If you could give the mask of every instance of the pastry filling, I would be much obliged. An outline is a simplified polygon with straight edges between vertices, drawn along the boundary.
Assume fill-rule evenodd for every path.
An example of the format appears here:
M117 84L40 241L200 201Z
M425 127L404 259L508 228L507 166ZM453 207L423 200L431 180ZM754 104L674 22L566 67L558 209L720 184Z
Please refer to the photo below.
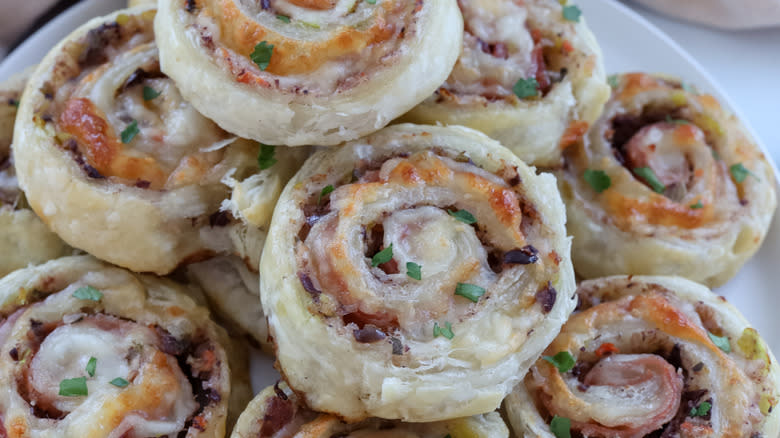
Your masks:
M83 38L66 46L60 68L52 72L52 80L41 90L48 102L35 113L39 123L56 122L58 132L55 137L61 148L69 152L88 176L95 179L107 178L113 182L150 190L169 190L220 179L213 168L224 158L224 147L235 139L200 114L185 101L172 81L161 73L152 31L153 10L139 16L119 16L116 22L110 22L92 30Z
M41 307L57 296L36 290L19 295L18 302L2 310L4 319L0 325L0 339L9 349L3 352L9 360L15 379L17 393L29 406L31 415L41 419L61 420L69 416L97 413L97 417L91 416L86 427L98 434L107 429L117 436L129 437L172 436L191 429L205 430L211 420L213 406L221 401L220 386L223 365L218 358L218 346L203 334L197 333L185 338L176 338L163 328L155 325L146 326L123 318L96 312L92 307L82 307L80 313L38 320L34 318L49 314ZM86 288L67 288L64 293L86 301L98 300L102 293L91 288L92 296L80 295ZM43 280L47 289L63 287L54 278ZM17 337L17 343L8 343L8 337L26 329L26 335Z
M537 94L543 97L566 75L566 55L573 50L571 44L559 35L550 35L534 24L534 17L529 17L531 10L521 2L485 0L459 0L458 4L464 17L465 30L462 52L450 76L438 92L438 101L449 101L461 104L473 104L488 101L504 101L511 103ZM531 84L533 79L537 93L518 93L515 89L519 81Z
M730 348L714 344L714 335L703 327L710 324L712 331L721 332L710 318L705 324L697 316L677 308L685 305L671 298L668 291L651 284L639 295L626 297L612 301L582 300L584 309L572 316L543 357L531 370L524 383L533 395L537 407L550 421L555 416L570 419L573 437L621 437L724 436L726 430L734 432L734 436L748 436L764 420L759 408L761 397L754 382L762 380L747 375L728 355ZM571 359L568 363L560 359L562 355ZM734 391L742 392L735 395L725 394Z
M449 337L451 324L466 318L488 300L507 300L529 306L538 302L548 313L557 296L552 286L545 284L540 288L531 277L550 275L557 270L558 259L546 238L548 232L521 191L522 184L515 168L505 167L492 174L476 165L464 154L451 153L443 149L432 149L358 164L341 184L314 188L302 207L304 218L296 246L301 284L311 295L318 312L326 317L340 317L345 325L352 327L357 341L368 343L384 340L398 329L407 335L423 339L431 337L430 321L443 321L433 331ZM529 297L519 291L534 289Z
M449 431L445 422L431 423L405 423L375 418L371 418L357 423L346 423L332 415L314 412L300 405L295 395L289 391L282 390L278 385L274 387L276 394L266 399L257 437L263 438L289 438L295 436L304 436L308 438L321 438L342 437L365 438L379 435L384 436L393 436L413 438L418 437L445 437Z
M323 97L351 89L398 63L407 45L417 37L419 15L426 6L424 0L398 2L354 0L274 0L252 1L244 0L222 1L192 0L186 8L190 12L189 31L200 40L201 49L209 51L219 64L233 75L236 81L265 88L277 88L287 93Z

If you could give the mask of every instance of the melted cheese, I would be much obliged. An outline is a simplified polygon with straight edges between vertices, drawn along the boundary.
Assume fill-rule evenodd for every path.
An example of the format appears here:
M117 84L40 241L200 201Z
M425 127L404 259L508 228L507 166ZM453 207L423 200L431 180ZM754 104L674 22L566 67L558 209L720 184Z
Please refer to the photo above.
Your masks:
M81 321L60 326L45 338L31 364L31 384L45 399L52 400L55 407L63 412L77 414L84 420L70 424L70 436L120 436L127 431L134 437L174 435L184 428L185 421L197 408L189 381L179 368L176 359L161 352L156 347L157 337L153 330L146 327L114 319L96 321L88 317ZM79 397L59 396L59 384L63 379L87 377L88 396ZM91 356L97 359L94 376L89 376L85 369ZM123 388L108 383L115 378L123 378L130 383Z
M480 0L464 0L459 2L465 21L467 31L465 35L461 56L446 83L446 88L460 94L507 96L513 94L512 88L518 79L532 77L537 70L531 56L534 46L534 42L526 25L528 12L526 8L510 1ZM482 50L480 41L485 44L505 44L508 57L495 56Z

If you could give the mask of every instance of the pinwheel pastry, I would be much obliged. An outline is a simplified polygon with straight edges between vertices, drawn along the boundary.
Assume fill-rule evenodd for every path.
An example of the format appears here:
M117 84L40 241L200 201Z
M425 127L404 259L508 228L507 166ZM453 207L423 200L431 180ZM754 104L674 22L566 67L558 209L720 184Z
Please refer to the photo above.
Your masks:
M289 169L288 151L233 137L194 110L182 97L173 82L160 71L153 31L154 9L135 8L90 21L57 45L37 68L21 104L15 130L14 151L20 184L32 207L52 229L67 242L102 259L133 270L166 274L182 263L203 259L215 253L232 252L235 230L244 226L230 202L232 187L247 181L251 187L244 187L242 193L256 201L256 209L269 208L265 220L269 220L271 203L279 194L284 182L272 184L275 189L263 193L262 181L275 181Z
M575 6L563 6L556 0L458 0L464 18L465 28L462 51L453 71L438 91L401 119L412 122L458 124L477 129L498 140L529 164L550 166L559 164L562 148L586 132L589 126L598 118L609 95L600 48Z
M469 128L407 125L401 124L341 147L314 154L286 187L275 210L260 265L262 301L283 377L313 410L334 413L351 422L371 417L429 422L492 412L551 340L574 307L574 281L565 231L563 206L551 175L538 175L500 144Z
M567 207L569 233L574 236L572 256L578 274L588 278L616 274L679 275L713 287L723 284L757 251L766 234L776 205L775 178L772 168L754 141L737 119L725 111L712 96L697 93L691 86L675 79L638 73L609 77L615 89L602 117L591 129L588 140L565 149L565 165L557 174L562 196Z
M378 1L374 0L190 0L161 2L156 27L163 71L176 81L182 93L197 109L229 132L266 143L294 146L311 144L333 145L375 132L426 98L445 80L456 60L460 49L463 25L455 0Z
M780 413L778 409L778 365L765 343L737 310L703 286L679 277L643 276L617 276L583 282L577 290L581 305L518 387L506 399L505 408L516 435L539 437L643 437L688 438L715 437L724 438L777 437L779 429Z
M21 96L29 71L15 76L0 85L0 255L0 277L29 264L37 264L66 254L69 250L68 246L46 227L29 207L23 194L18 186L10 148L12 139L14 122Z
M452 420L428 423L409 423L371 418L358 423L347 424L333 415L315 412L302 405L297 395L285 383L278 383L274 386L268 387L255 397L239 419L231 438L283 438L296 436L303 438L359 437L416 438L443 438L447 436L454 438L509 438L509 432L499 413L495 412Z
M262 310L259 295L259 278L257 274L248 269L245 262L236 256L220 256L204 261L192 264L187 267L187 273L190 279L201 288L207 297L211 309L215 311L230 327L231 331L248 335L266 351L273 351L268 339L268 330L266 320Z
M98 261L89 256L60 258L39 266L18 270L0 280L0 388L0 432L7 437L140 437L163 436L220 437L224 436L228 401L231 397L231 372L225 350L226 334L209 320L208 311L188 295L184 287L169 280L134 274Z

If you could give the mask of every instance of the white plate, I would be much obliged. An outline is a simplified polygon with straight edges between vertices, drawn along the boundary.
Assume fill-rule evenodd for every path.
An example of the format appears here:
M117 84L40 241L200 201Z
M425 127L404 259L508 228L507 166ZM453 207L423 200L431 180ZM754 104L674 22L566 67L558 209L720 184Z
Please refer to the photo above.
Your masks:
M588 23L602 46L608 72L640 71L669 73L678 76L715 96L726 106L735 110L734 106L721 89L695 60L666 35L633 11L612 0L576 0L582 9ZM780 270L777 263L780 258L780 220L776 214L764 245L756 256L726 285L716 290L742 311L749 321L763 336L774 352L780 353L780 318L773 314L780 306L780 293L775 293L774 286L780 284ZM124 6L126 0L87 0L70 9L42 28L11 53L0 66L0 81L30 65L37 63L53 45L82 23L94 16L102 15ZM272 359L254 351L252 357L252 381L254 389L258 391L277 380L278 375L271 367Z

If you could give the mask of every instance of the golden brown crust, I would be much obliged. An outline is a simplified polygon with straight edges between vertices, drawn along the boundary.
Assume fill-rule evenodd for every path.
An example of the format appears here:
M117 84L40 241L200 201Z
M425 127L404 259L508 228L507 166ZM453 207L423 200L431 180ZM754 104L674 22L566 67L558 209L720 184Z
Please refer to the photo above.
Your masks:
M19 270L0 280L0 348L3 353L0 363L0 381L6 390L0 397L0 416L9 437L100 437L131 432L145 436L174 435L182 432L194 437L218 437L224 434L229 400L241 403L231 392L231 368L235 369L237 381L246 382L246 364L233 360L223 347L228 341L223 331L212 322L206 309L197 305L191 295L197 292L165 279L133 274L86 256L61 258L32 268Z
M614 274L650 274L681 275L712 286L723 284L753 255L763 241L776 206L775 176L771 166L739 121L722 108L712 96L700 94L678 79L641 73L629 73L612 77L615 89L602 117L589 133L588 139L566 148L564 167L557 171L561 191L567 206L569 232L574 236L573 256L578 273L586 278Z
M557 191L548 175L537 175L498 143L469 128L407 125L395 125L358 141L313 155L286 188L274 214L261 264L261 296L280 365L288 383L314 408L354 421L371 416L409 421L442 420L492 411L525 370L525 366L551 338L575 304L570 295L573 284Z
M548 423L556 416L570 420L572 429L586 436L600 437L657 436L682 437L715 436L724 437L775 436L778 431L778 414L773 408L778 402L778 367L763 341L734 308L702 286L678 277L620 276L586 281L579 286L580 309L569 320L538 362L534 365L523 383L507 398L506 407L516 433L552 437ZM575 361L562 370L553 364L559 354L570 355Z

